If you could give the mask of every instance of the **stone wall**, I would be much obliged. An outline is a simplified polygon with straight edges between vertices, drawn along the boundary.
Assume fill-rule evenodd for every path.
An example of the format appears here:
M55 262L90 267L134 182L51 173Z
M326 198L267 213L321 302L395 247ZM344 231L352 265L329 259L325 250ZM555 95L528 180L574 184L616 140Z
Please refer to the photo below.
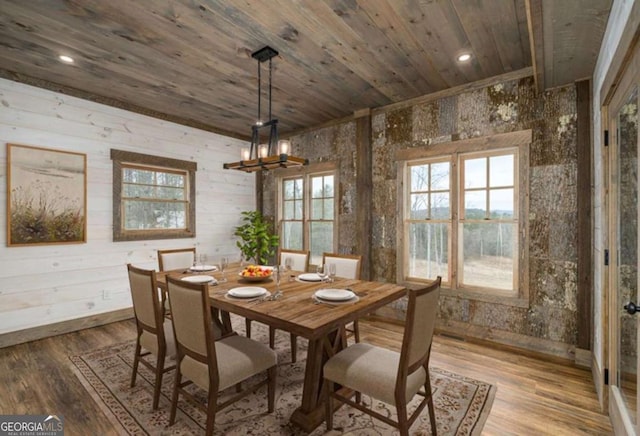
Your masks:
M521 339L514 341L525 346L529 337L574 346L577 338L576 282L577 257L576 246L576 91L574 86L553 89L536 96L532 77L500 83L452 96L387 111L376 111L372 118L373 200L371 205L358 205L355 189L355 122L348 122L325 128L291 138L295 155L307 156L311 162L333 160L339 163L340 219L340 252L353 253L356 239L354 218L356 207L371 207L373 230L371 236L371 279L394 282L396 278L397 178L397 168L393 157L398 150L502 133L532 129L533 139L530 150L530 205L529 224L530 244L529 261L530 265L529 304L523 307L449 296L441 297L440 325L470 326L469 333L488 337L500 332ZM265 213L273 215L275 205L273 175L265 175ZM403 318L404 303L400 301L384 314Z

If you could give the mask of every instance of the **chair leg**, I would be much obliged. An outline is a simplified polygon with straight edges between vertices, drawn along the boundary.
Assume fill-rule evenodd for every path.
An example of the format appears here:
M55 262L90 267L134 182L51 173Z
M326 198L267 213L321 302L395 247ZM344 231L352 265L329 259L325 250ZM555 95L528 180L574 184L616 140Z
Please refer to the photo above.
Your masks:
M179 391L179 386L181 382L180 360L176 360L176 365L174 387L172 395L171 409L170 410L169 426L172 426L175 422L178 399Z
M290 337L291 345L292 363L296 363L297 359L297 337L295 334L291 334Z
M353 324L354 328L354 332L355 342L358 343L360 342L360 335L359 324L358 320L355 320Z
M217 393L212 389L210 389L208 394L207 415L206 430L205 434L208 436L212 436L214 431L215 420L217 409Z
M141 346L139 340L139 335L136 342L136 345L133 366L133 370L131 380L130 387L134 387L135 385L136 379L139 363L141 351Z
M269 368L267 372L268 372L268 413L273 413L275 406L276 376L277 378L277 366L272 366L274 367Z
M332 403L333 399L331 395L334 389L334 383L327 379L323 379L326 384L325 389L325 419L327 431L331 431L333 428L333 410Z
M362 402L362 396L361 392L357 391L356 390L355 397L355 402L359 404Z
M397 410L398 424L399 432L401 436L409 436L409 431L407 415L407 406L405 402L396 405Z
M272 349L276 348L275 347L275 328L271 326L269 326L269 347Z
M428 401L427 405L429 413L430 420L432 432L432 436L437 436L437 428L436 423L435 410L433 400L433 395L431 387L429 370L427 372L427 376L425 384L425 394L428 395Z
M165 353L163 349L157 356L155 380L154 395L152 409L155 410L158 408L159 400L161 391L161 387L164 369L165 357Z
M245 318L246 336L247 338L251 338L251 324L252 320L247 318Z

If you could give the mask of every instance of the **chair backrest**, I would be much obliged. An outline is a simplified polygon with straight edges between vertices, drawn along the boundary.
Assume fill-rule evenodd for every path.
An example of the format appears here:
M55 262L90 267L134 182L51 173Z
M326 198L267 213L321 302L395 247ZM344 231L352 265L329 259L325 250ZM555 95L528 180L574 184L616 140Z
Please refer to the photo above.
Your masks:
M193 266L195 255L195 247L191 247L189 248L177 249L159 250L157 251L158 257L159 271L167 271L186 268Z
M441 279L439 275L434 282L425 288L408 291L408 303L400 361L398 381L402 378L412 373L420 367L428 364L435 323L438 312L438 300L440 292Z
M358 255L353 255L333 253L323 253L323 264L327 264L334 263L336 266L336 276L339 277L349 279L360 279L361 271L361 266L362 256Z
M280 249L279 256L278 265L284 265L287 258L290 258L292 261L292 270L297 271L307 272L309 265L309 251L296 250Z
M142 269L127 264L128 274L136 322L140 328L155 334L164 340L164 331L162 327L163 321L163 315L162 310L158 296L156 277L155 271Z
M215 358L214 335L212 331L211 315L207 284L189 283L174 277L167 277L167 285L172 314L174 333L179 356L186 355L204 363L211 363L207 356Z

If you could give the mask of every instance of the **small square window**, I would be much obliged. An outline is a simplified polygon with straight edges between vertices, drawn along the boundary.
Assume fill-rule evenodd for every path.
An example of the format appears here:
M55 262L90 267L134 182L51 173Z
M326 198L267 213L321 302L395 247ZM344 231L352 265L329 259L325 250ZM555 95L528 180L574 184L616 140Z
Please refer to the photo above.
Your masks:
M183 161L116 150L112 150L113 169L114 203L114 241L120 241L195 237L195 174L196 166L194 162Z

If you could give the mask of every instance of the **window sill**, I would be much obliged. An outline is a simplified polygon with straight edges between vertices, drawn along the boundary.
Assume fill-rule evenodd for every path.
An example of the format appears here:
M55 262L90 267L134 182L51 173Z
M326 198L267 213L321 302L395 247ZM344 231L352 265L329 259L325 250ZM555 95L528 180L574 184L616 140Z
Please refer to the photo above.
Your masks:
M442 287L441 290L441 295L444 296L478 301L522 308L529 308L529 300L518 296L506 296L490 294L488 290L485 292L480 291L460 290L453 289ZM400 284L414 289L418 283L416 282L405 282Z

